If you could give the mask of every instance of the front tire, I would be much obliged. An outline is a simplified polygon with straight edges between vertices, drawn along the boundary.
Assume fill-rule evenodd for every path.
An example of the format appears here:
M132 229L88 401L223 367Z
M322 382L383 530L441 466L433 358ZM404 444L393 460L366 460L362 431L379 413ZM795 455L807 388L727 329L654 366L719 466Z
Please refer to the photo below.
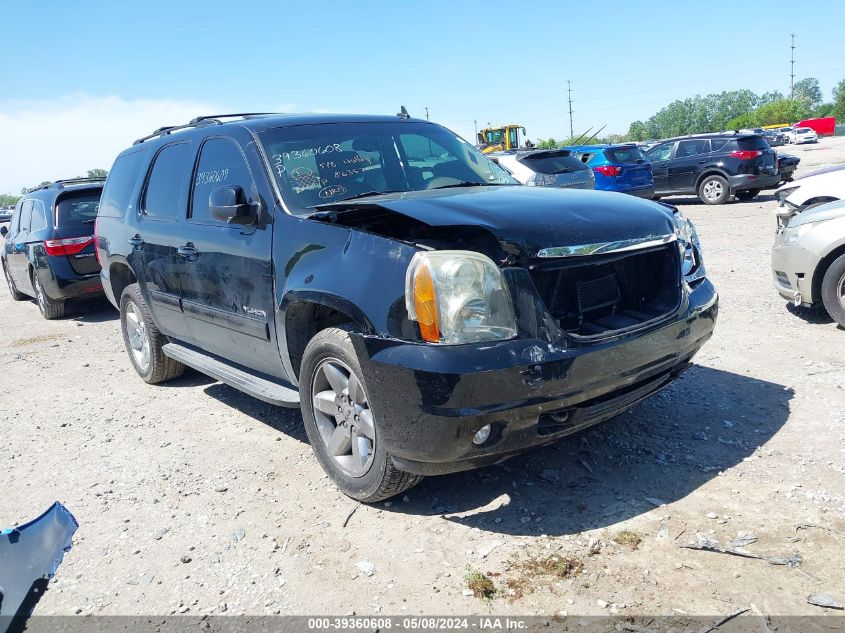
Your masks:
M736 198L741 201L750 201L760 193L760 189L748 189L735 192Z
M396 469L381 440L378 421L370 406L361 368L347 329L336 327L323 330L313 337L305 349L300 372L300 398L305 429L314 452L322 467L344 494L361 502L370 503L390 498L414 486L422 477Z
M13 301L22 301L28 297L26 295L18 291L5 264L3 264L3 270L4 274L10 293L11 297Z
M845 255L842 255L833 262L826 271L821 284L821 294L823 303L825 308L828 313L841 327L845 328Z
M61 318L65 316L65 303L62 301L54 301L47 296L39 279L37 272L32 271L32 282L34 290L36 294L36 302L43 317L47 320L52 320Z
M126 287L121 296L120 305L120 321L125 346L133 366L141 378L148 384L156 384L168 381L181 376L185 370L185 365L165 355L162 348L167 343L167 339L156 327L137 283Z
M699 185L698 190L698 197L704 204L713 205L720 205L727 201L730 196L730 189L727 181L724 177L717 175L711 175L704 178Z

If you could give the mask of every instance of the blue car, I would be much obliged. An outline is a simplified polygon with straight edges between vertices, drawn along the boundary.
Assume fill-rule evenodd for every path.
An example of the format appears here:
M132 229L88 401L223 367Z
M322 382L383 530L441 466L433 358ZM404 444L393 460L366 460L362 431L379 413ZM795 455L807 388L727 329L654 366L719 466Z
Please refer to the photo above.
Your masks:
M655 195L651 164L645 157L639 147L633 144L572 146L564 148L592 168L595 176L595 189L625 193L649 199Z

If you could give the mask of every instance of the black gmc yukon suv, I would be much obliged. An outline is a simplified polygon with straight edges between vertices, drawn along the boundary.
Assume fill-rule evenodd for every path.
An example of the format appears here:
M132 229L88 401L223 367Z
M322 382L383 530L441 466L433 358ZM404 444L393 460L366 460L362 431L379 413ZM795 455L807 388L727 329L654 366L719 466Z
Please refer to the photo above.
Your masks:
M361 501L379 501L411 487L421 476L452 472L498 462L518 452L556 440L614 416L672 382L712 333L717 315L717 294L706 276L694 227L671 207L615 193L523 187L466 141L436 124L403 116L232 115L197 118L187 125L159 129L119 155L106 182L97 222L96 237L105 291L117 308L129 359L144 380L153 384L177 377L187 365L265 401L283 406L301 407L306 431L318 460L344 493Z

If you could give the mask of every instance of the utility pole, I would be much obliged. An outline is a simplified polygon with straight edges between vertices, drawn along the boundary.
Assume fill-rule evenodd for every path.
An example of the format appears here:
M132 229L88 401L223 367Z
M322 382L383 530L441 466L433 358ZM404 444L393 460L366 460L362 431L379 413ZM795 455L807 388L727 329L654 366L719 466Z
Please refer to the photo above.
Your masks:
M795 41L795 34L793 33L789 35L791 35L791 60L790 89L790 99L794 99L794 76L795 78L794 69L794 51L796 47L794 43Z
M474 137L477 141L478 135L478 129L477 124L478 126L477 119L474 119L475 137Z
M429 120L430 120L429 115L429 108L427 107L425 107L426 115L426 119Z
M572 94L571 85L571 81L567 79L568 89L568 101L569 107L570 129L570 139L574 137L573 114L572 107L572 103L571 92Z

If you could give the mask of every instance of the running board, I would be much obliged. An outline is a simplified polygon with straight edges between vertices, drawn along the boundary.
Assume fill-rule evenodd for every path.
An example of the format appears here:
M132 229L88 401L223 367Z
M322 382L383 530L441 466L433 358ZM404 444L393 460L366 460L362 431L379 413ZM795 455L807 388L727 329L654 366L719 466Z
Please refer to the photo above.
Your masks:
M278 406L298 408L300 403L298 391L254 375L233 366L216 358L175 343L166 343L162 349L165 355L215 379L265 402Z

